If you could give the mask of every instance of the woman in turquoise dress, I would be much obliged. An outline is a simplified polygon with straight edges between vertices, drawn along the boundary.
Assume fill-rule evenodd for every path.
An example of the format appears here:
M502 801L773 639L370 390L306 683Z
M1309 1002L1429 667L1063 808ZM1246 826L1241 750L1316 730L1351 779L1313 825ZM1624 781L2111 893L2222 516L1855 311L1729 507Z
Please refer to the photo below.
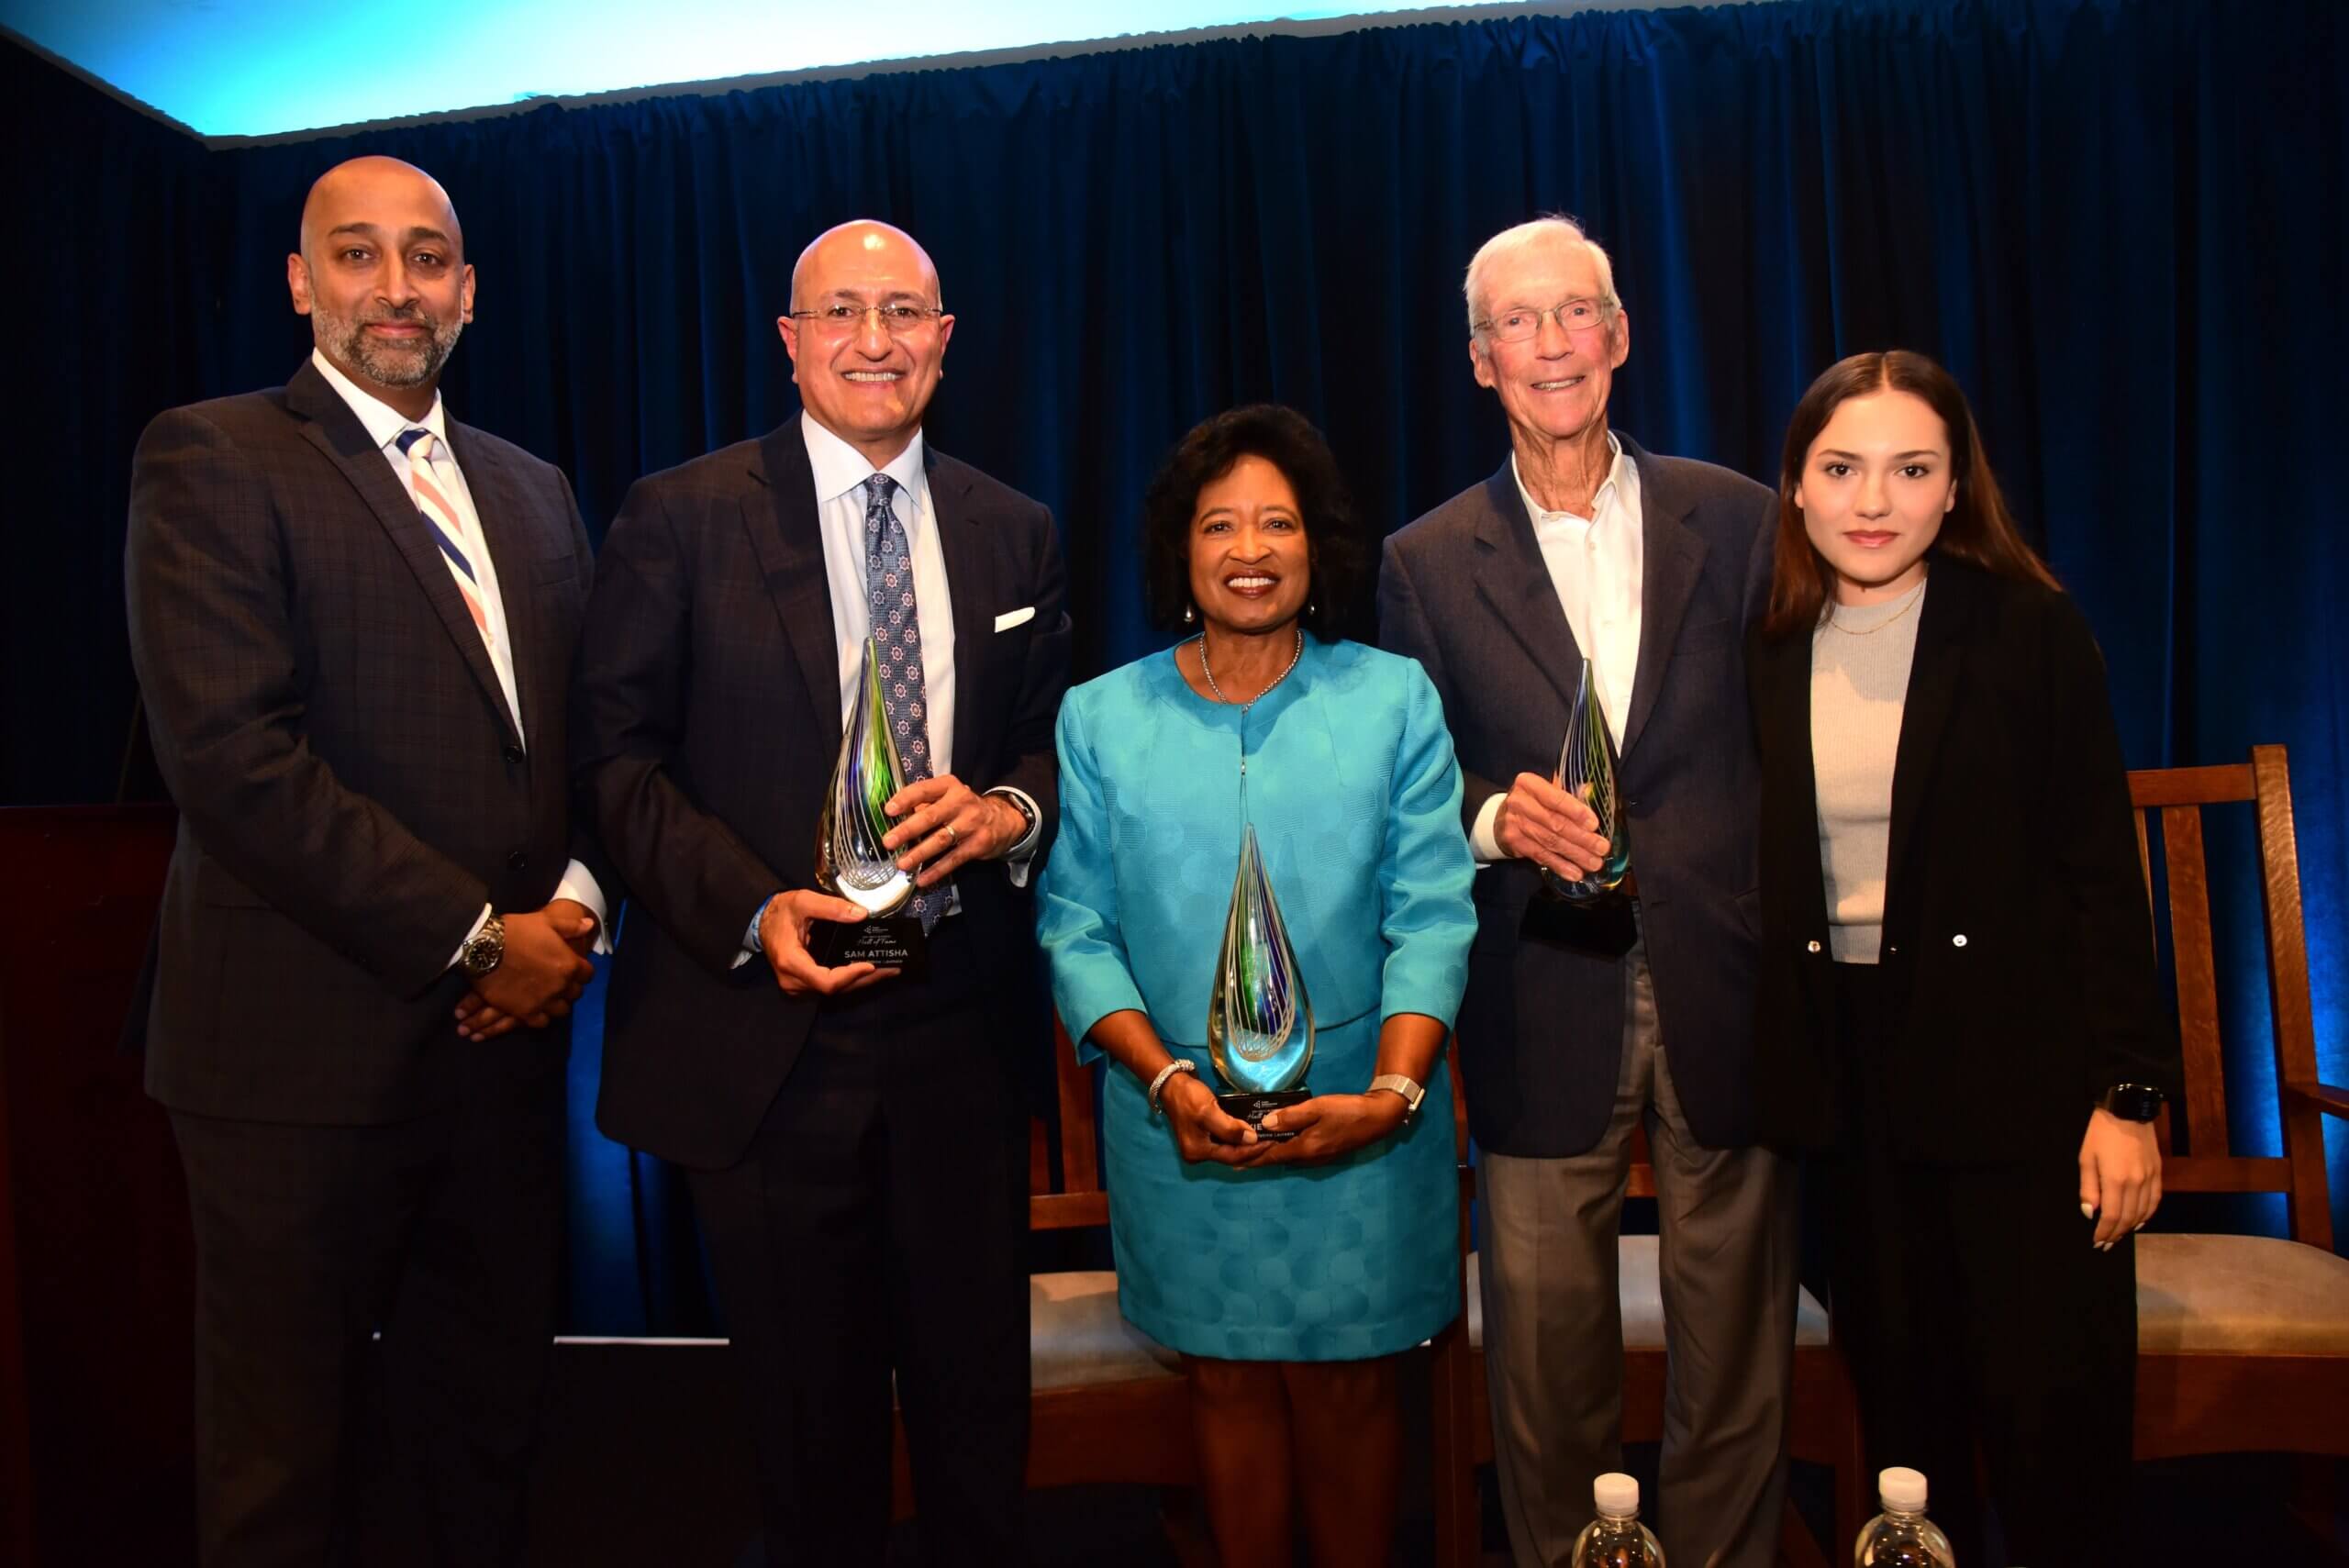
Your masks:
M1457 1199L1451 1095L1441 1061L1475 929L1458 772L1436 691L1417 663L1336 636L1363 609L1375 560L1319 433L1293 410L1260 406L1219 415L1188 434L1153 482L1143 510L1149 597L1156 618L1198 635L1071 691L1058 717L1062 824L1041 885L1040 928L1060 1013L1085 1060L1109 1058L1101 1119L1122 1315L1186 1359L1206 1508L1226 1568L1287 1562L1294 1512L1301 1514L1316 1563L1386 1562L1401 1464L1396 1360L1457 1316ZM1265 1117L1266 1138L1219 1108L1207 1045L1210 995L1246 823L1252 826L1315 1022L1308 1099Z

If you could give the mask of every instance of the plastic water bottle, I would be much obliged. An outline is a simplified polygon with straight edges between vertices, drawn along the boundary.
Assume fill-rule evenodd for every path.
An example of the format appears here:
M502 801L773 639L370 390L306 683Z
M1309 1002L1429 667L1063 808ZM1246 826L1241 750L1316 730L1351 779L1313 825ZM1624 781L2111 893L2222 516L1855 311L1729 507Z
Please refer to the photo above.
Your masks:
M1854 1568L1954 1568L1954 1556L1946 1535L1924 1515L1929 1494L1925 1474L1908 1467L1890 1467L1879 1472L1879 1492L1882 1513L1863 1529L1854 1547Z
M1598 1475L1593 1485L1597 1517L1578 1536L1571 1561L1572 1568L1664 1568L1665 1558L1654 1535L1640 1523L1638 1516L1639 1486L1635 1478L1619 1472Z

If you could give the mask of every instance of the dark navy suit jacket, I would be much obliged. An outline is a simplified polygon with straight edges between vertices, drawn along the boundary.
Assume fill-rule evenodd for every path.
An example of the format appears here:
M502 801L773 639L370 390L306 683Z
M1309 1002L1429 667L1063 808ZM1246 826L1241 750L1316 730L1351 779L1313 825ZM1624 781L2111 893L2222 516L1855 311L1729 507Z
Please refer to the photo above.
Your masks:
M1703 1144L1731 1148L1753 1141L1753 998L1757 925L1758 767L1747 702L1743 643L1767 600L1776 498L1767 488L1721 467L1649 453L1618 432L1641 477L1643 551L1641 648L1620 762L1641 916L1667 1062L1688 1124ZM1491 477L1418 519L1387 540L1379 593L1382 644L1420 660L1440 691L1464 777L1467 823L1521 772L1553 774L1582 657L1549 577L1509 463ZM1566 1156L1597 1144L1612 1114L1621 1054L1631 907L1575 908L1537 897L1538 873L1530 862L1511 860L1479 871L1474 890L1480 923L1457 1027L1472 1130L1481 1148L1515 1156Z
M825 1003L781 994L763 961L733 967L748 921L772 892L813 884L816 826L841 740L838 660L813 477L797 418L767 434L640 480L631 489L598 557L574 694L575 766L630 890L631 909L613 960L597 1122L607 1135L693 1169L724 1169L747 1149ZM1059 819L1053 724L1066 679L1070 636L1057 538L1047 508L963 463L925 447L955 627L954 772L976 790L1007 784L1025 791L1041 810L1039 868ZM1044 1037L1028 1020L1034 967L1032 891L1013 886L1001 865L973 864L957 875L965 925L992 985L973 1011L973 1040L1016 1055Z

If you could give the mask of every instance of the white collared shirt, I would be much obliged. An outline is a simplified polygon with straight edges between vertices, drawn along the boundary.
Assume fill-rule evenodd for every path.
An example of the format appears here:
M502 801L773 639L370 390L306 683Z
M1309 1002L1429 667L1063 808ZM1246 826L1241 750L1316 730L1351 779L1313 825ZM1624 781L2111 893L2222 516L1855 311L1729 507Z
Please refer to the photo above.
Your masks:
M413 497L408 458L396 443L400 434L419 426L434 435L431 473L466 529L465 551L476 573L473 586L487 619L486 651L526 749L530 743L528 717L520 705L512 649L495 561L482 530L477 511L448 439L443 403L437 391L426 417L415 421L362 390L314 347L312 363L358 418L388 463L403 493ZM597 918L596 951L608 951L607 910L599 884L581 862L570 861L552 898L572 898L590 909ZM464 939L467 943L484 926L493 910L485 905ZM455 565L435 549L453 577L458 575ZM563 759L554 759L552 766L563 767Z
M1589 517L1542 508L1527 488L1512 454L1511 470L1555 592L1577 645L1591 661L1603 712L1620 750L1636 674L1641 630L1643 571L1643 516L1638 468L1611 431L1607 438L1612 459L1608 473L1594 495ZM1496 795L1480 809L1470 836L1476 859L1488 863L1506 859L1494 830L1503 795Z

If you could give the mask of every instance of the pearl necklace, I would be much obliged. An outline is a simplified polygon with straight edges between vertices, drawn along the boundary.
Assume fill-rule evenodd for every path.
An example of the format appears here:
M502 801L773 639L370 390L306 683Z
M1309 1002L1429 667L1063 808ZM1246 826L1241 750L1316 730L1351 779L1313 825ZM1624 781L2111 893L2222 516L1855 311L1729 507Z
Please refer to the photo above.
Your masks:
M1260 700L1281 684L1296 667L1302 651L1302 627L1296 631L1296 644L1290 662L1276 677L1245 704L1236 705L1243 707L1252 706L1254 701ZM1231 700L1222 693L1213 675L1208 662L1206 632L1202 630L1198 639L1203 676L1219 703L1231 706Z

